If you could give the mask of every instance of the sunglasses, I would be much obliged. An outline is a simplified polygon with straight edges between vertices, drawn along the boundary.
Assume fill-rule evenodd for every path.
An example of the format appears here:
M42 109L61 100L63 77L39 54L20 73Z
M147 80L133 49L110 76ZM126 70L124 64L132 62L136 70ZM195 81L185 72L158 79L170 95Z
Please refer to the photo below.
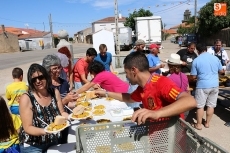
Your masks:
M42 75L35 77L30 80L32 81L30 82L35 83L37 79L40 81L46 78Z

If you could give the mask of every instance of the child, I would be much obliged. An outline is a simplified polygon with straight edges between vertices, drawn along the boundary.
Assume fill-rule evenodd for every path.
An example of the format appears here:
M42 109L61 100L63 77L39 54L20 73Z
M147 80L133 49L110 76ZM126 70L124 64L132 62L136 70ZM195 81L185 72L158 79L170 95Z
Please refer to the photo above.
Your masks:
M20 96L24 93L28 91L28 88L25 82L22 82L23 78L23 71L21 68L15 67L12 72L12 76L14 80L14 82L7 86L6 91L6 97L9 101L8 104L13 115L14 114L19 115L19 104Z

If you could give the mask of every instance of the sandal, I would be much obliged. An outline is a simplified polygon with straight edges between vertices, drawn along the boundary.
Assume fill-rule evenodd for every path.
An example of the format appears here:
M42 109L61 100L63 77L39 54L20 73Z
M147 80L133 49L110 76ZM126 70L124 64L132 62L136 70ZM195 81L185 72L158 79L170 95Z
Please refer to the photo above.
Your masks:
M202 128L198 128L197 125L198 124L191 124L192 127L198 130L202 130Z

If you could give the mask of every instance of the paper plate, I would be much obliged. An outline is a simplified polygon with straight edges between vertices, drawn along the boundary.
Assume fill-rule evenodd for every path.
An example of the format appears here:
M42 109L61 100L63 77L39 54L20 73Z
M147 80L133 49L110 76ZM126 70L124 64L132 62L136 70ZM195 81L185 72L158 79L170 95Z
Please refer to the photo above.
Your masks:
M46 133L53 134L57 134L57 133L62 131L66 128L70 126L70 125L69 121L65 121L67 122L66 126L58 130L54 131L50 131L48 130L48 126L46 126L44 130Z
M73 114L72 112L69 116L70 119L77 120L81 120L86 119L92 116L92 113L88 111L84 111L90 114L89 115L81 118L77 118L73 116Z

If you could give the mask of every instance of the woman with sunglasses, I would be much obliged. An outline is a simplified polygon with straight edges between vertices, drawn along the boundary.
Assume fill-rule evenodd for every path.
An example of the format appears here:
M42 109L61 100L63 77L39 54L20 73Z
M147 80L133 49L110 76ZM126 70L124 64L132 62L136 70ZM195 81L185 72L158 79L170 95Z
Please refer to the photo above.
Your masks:
M22 153L27 153L31 152L36 153L42 153L47 151L50 146L58 144L58 138L62 137L60 133L56 134L47 134L44 129L47 125L42 122L44 122L48 124L52 123L57 115L61 115L68 118L68 114L64 110L59 91L56 89L51 88L51 79L45 68L38 64L32 64L29 68L27 76L29 87L28 93L24 94L20 97L19 107L20 115L22 122L22 127L20 133L20 148Z
M61 62L59 57L55 55L47 55L43 60L42 66L44 67L50 76L51 77L52 85L51 85L52 87L57 89L60 93L63 105L67 105L70 107L74 107L75 105L75 103L78 97L78 95L73 93L69 91L69 86L68 82L60 77L62 67L61 66ZM60 141L59 139L59 143L64 144L62 143L67 143L68 129L67 127L63 132L62 130L62 137ZM69 110L66 109L66 112L70 113Z

